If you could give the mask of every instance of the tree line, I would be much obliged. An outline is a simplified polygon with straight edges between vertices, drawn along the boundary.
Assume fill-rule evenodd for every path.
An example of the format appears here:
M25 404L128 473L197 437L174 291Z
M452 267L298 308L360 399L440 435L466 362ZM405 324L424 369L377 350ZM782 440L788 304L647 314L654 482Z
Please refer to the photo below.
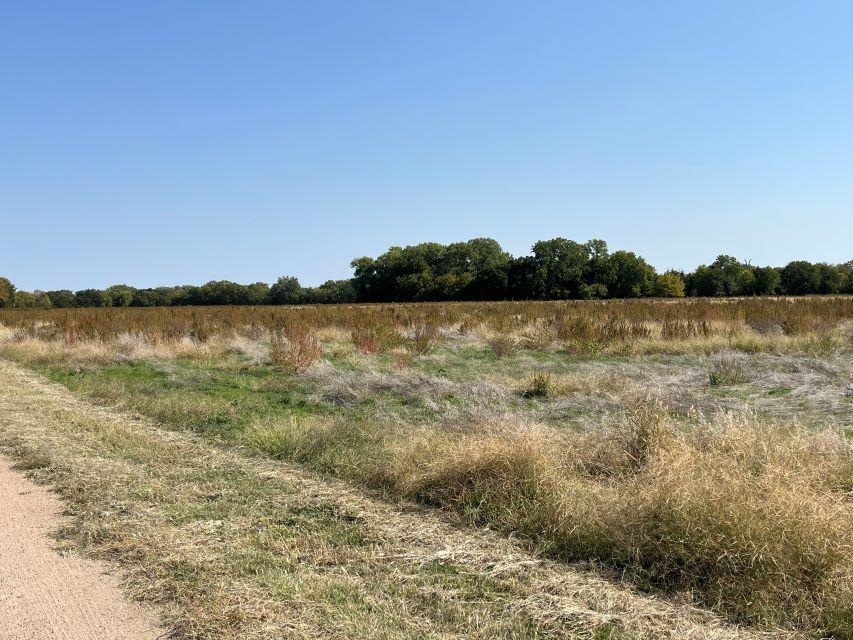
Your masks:
M560 237L535 243L529 255L513 257L493 239L479 238L450 244L428 243L392 248L375 258L363 257L352 260L353 276L349 279L328 281L318 287L303 287L295 277L282 276L274 283L239 284L231 281L212 281L200 286L191 285L138 288L120 284L103 289L39 291L18 291L7 278L0 278L0 307L55 307L141 307L197 305L259 305L526 299L542 300L704 296L796 295L853 293L853 260L838 265L794 260L783 267L755 266L723 254L709 265L701 265L691 272L670 270L660 274L641 257L631 251L609 251L605 241L597 239L582 243Z

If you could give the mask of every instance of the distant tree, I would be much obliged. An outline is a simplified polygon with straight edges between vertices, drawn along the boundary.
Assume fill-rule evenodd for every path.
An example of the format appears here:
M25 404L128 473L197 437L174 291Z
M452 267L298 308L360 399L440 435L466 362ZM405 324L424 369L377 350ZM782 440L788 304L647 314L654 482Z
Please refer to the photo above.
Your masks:
M685 297L685 282L681 275L675 271L668 271L657 277L655 285L655 295L659 297L672 298Z
M160 292L154 289L148 288L146 289L136 289L133 293L133 297L130 306L135 307L154 307L163 305L163 298Z
M686 277L686 286L688 294L696 296L727 296L752 295L756 290L756 280L753 269L750 265L742 263L732 256L721 255L709 266L702 265Z
M338 304L355 302L355 291L351 280L328 280L318 287L308 288L303 288L303 298L306 303L313 304Z
M849 261L843 264L837 265L838 269L844 275L845 283L842 293L853 293L853 261Z
M606 242L599 239L593 239L586 243L589 258L584 279L587 285L581 293L581 298L591 299L608 297L607 283L612 283L614 279L614 263L610 260L610 256Z
M772 267L757 267L753 269L754 279L754 293L757 295L775 295L779 293L781 282L780 270Z
M51 308L51 303L50 299L44 291L36 290L32 292L22 291L17 291L14 300L13 306L17 308Z
M262 282L256 282L245 286L245 300L244 304L251 305L263 305L267 303L269 294L269 285Z
M354 271L352 282L357 301L367 302L376 301L380 294L376 261L372 258L368 257L362 257L353 260L350 265Z
M80 307L105 307L110 306L110 298L104 291L96 289L86 289L75 292L75 306Z
M303 290L297 278L281 276L269 289L268 298L270 304L280 305L295 304L301 303Z
M5 307L11 307L14 301L16 289L10 280L4 277L0 277L0 308Z
M819 292L821 284L821 273L818 267L807 261L792 261L781 270L781 283L785 293L789 295L801 295L814 294Z
M588 266L590 251L588 247L577 242L558 237L554 239L535 243L532 248L534 269L533 278L533 296L540 299L567 299L579 297L580 286L584 283L584 279Z
M507 287L508 293L508 297L520 300L534 298L534 281L536 270L536 265L533 256L521 256L512 259L509 268L508 283Z
M611 282L607 283L608 290L610 297L625 298L633 298L653 295L657 278L654 268L643 259L632 252L622 251L615 251L609 258L612 270Z
M838 266L822 263L815 265L820 275L820 284L818 289L818 293L825 294L837 294L843 292L846 287L846 273Z
M453 299L477 300L492 300L506 298L510 265L512 259L511 255L503 250L498 242L489 238L476 238L466 242L454 243L447 246L443 259L437 264L429 265L430 271L438 274L440 289L454 292Z
M109 306L116 307L130 307L134 297L135 288L125 285L119 284L108 287L104 293L109 299Z
M609 293L606 284L596 283L588 284L587 282L580 285L578 293L578 297L583 300L590 300L603 299L607 298Z
M45 292L51 302L52 307L57 308L71 308L75 306L75 300L74 293L69 290L55 290Z

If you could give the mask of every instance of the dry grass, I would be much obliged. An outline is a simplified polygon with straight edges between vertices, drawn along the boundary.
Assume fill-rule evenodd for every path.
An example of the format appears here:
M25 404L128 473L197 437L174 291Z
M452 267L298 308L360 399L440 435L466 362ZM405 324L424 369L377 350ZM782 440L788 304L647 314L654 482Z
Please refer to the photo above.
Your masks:
M491 533L459 530L418 509L402 512L391 505L361 496L343 484L320 480L286 465L248 458L187 435L164 431L145 419L96 408L0 360L0 446L23 462L21 466L59 491L73 517L61 537L68 544L121 565L130 593L157 604L177 637L201 639L320 638L478 638L675 639L722 640L758 637L686 606L644 597L582 571L530 557L514 544ZM293 428L321 428L320 424L293 423Z
M853 638L853 508L849 493L853 484L853 449L837 432L791 431L741 416L725 416L686 432L658 412L645 410L625 430L573 437L537 425L488 424L472 433L442 435L433 432L394 442L389 482L405 495L461 511L473 520L532 537L546 553L569 560L596 560L633 575L639 582L670 591L687 591L733 618L766 626L785 625L830 631L840 638Z
M384 491L389 496L411 498L463 515L465 520L525 538L548 557L599 564L645 588L676 594L745 623L853 638L853 506L853 452L841 429L853 426L847 389L850 379L851 298L798 300L401 305L275 310L170 310L168 315L125 310L68 315L2 316L15 321L0 330L0 351L29 364L108 365L102 377L82 376L66 382L103 400L141 410L178 428L195 430L280 460L292 461ZM283 334L266 346L268 327L303 327L302 338ZM155 364L153 373L139 366L127 382L115 363ZM633 397L639 392L666 398L668 405ZM271 379L269 362L291 374ZM291 350L306 344L306 359Z

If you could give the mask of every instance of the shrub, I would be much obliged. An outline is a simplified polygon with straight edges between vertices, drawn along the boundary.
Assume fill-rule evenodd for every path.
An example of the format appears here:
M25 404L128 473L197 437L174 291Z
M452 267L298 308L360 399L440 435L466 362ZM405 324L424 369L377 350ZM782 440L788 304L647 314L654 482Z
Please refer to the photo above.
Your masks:
M358 348L361 353L368 355L380 352L380 344L379 339L375 330L369 327L356 327L351 332L351 338L354 345Z
M557 332L551 323L541 320L530 324L525 330L523 334L524 343L528 348L538 350L544 350L551 346L557 337Z
M322 355L322 349L317 340L305 324L292 324L286 328L274 329L270 331L270 359L278 367L288 373L301 373L309 369Z
M416 355L426 355L433 347L438 335L438 331L435 326L424 322L413 324L410 328L407 344L410 351Z

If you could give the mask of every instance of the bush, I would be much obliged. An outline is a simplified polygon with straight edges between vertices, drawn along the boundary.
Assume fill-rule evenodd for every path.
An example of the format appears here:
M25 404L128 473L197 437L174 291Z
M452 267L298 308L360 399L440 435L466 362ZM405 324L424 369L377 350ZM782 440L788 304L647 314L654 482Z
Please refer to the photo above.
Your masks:
M286 328L270 330L270 359L278 367L288 373L302 373L311 367L322 355L322 349L311 331L303 324L292 324Z
M410 351L416 355L425 355L431 350L438 336L438 330L434 325L424 322L413 324L410 328L407 344Z

